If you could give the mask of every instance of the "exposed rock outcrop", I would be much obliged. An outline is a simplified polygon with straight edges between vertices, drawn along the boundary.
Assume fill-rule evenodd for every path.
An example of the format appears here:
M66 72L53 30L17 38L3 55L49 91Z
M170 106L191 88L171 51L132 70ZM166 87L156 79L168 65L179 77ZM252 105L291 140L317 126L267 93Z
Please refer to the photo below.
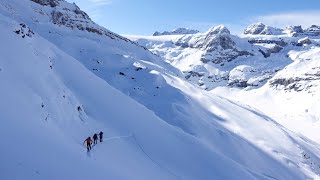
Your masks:
M308 37L304 37L306 38L299 39L297 45L298 46L307 45L312 44L312 42Z
M32 1L39 4L44 6L48 6L55 7L59 5L59 1L62 1L60 0L30 0Z

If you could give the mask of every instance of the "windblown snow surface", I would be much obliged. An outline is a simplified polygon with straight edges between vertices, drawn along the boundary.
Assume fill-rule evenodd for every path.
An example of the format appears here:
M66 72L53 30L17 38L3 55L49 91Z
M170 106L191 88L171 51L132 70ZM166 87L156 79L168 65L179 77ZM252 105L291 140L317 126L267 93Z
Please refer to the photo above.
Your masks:
M2 139L0 154L0 167L1 179L16 180L43 179L181 179L315 179L319 177L319 147L317 143L289 130L264 113L236 100L230 100L221 95L206 91L184 80L182 73L161 58L136 43L109 31L97 25L78 11L76 5L57 0L58 6L41 5L30 0L1 0L0 5L0 37L2 44L0 50L0 76L1 88L0 117L1 121L0 132ZM104 141L94 146L92 151L87 152L83 144L85 138L103 130L105 136ZM51 18L58 14L60 18L55 24Z

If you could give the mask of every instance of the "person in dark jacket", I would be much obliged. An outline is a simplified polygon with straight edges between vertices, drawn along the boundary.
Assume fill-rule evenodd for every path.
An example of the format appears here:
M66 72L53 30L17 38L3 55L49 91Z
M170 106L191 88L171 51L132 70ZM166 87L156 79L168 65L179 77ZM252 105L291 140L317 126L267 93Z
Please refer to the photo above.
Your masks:
M93 135L94 145L96 145L97 144L98 136L96 133Z
M103 142L103 133L104 132L100 131L99 136L100 142Z
M92 147L91 148L91 144L92 142L91 137L89 137L83 142L86 143L87 147L87 151L90 151Z

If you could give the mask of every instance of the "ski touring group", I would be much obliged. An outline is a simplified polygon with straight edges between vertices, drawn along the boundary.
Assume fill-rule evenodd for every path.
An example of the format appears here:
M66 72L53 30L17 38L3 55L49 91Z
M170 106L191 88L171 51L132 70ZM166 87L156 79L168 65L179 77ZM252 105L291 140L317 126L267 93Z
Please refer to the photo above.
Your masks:
M88 153L92 148L92 147L97 144L99 138L100 143L101 142L103 142L103 133L101 130L98 134L96 133L94 134L92 138L90 136L86 138L87 139L83 142L86 143ZM93 142L93 146L92 145Z

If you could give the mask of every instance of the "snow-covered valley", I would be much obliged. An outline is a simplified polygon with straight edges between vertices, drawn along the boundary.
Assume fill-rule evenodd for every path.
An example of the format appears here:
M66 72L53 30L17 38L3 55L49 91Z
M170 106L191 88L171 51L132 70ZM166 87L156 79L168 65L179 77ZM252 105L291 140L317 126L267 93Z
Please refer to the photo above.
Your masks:
M3 138L0 153L0 171L2 179L181 179L318 179L320 174L319 119L318 73L320 53L316 36L309 42L301 40L306 33L292 37L293 32L286 34L265 35L271 32L283 33L265 26L262 34L235 36L224 26L215 27L203 34L196 31L181 28L168 35L123 37L96 24L74 4L61 0L1 0L0 5L0 37L2 44L0 50L1 118L0 134ZM88 153L83 143L86 137L103 130L105 137L103 143L99 143ZM280 46L282 42L290 43L300 41L301 45ZM275 43L265 43L266 39ZM258 29L247 32L259 32ZM261 25L253 28L262 29Z

